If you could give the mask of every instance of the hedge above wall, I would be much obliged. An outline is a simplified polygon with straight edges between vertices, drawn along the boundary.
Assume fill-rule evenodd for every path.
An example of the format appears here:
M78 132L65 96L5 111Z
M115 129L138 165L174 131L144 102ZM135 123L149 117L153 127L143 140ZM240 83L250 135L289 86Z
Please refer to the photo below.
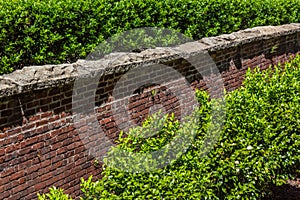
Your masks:
M29 65L53 64L73 62L80 58L85 58L98 44L114 34L139 27L163 27L179 31L194 39L228 33L242 29L263 25L276 25L294 22L300 22L300 1L296 0L232 0L186 0L168 1L146 0L124 0L120 1L104 0L80 0L76 1L66 0L52 0L48 1L38 0L16 0L12 1L0 0L0 74L8 73Z

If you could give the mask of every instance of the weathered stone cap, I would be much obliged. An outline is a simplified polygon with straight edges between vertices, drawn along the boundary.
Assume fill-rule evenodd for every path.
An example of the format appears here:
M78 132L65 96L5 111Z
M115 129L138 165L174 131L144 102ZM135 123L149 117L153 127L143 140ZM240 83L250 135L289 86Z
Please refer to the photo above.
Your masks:
M210 50L214 50L228 48L234 46L238 45L237 44L241 45L253 42L254 41L258 41L272 38L277 37L281 35L286 35L293 34L300 31L300 23L290 23L292 24L288 24L279 26L260 26L243 30L229 34L224 34L219 36L200 39L199 42L207 45L210 46Z
M10 74L0 76L0 97L9 96L16 94L24 93L29 91L42 89L59 86L73 82L77 77L97 71L101 71L105 74L124 72L138 65L161 63L173 60L181 57L181 53L188 54L192 54L229 48L235 46L280 36L292 34L296 32L300 32L300 23L294 23L278 26L269 26L257 27L243 30L229 34L225 34L215 37L204 38L198 41L186 43L173 48L167 47L158 47L154 49L147 49L139 53L112 53L99 60L95 61L79 60L75 63L67 64L53 65L31 66L25 67L21 70L17 70Z

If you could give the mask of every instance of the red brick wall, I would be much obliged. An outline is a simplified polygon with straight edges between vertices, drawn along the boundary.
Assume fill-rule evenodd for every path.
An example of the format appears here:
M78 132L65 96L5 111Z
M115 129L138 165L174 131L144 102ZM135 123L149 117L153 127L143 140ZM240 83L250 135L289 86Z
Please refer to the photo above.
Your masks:
M63 188L66 192L74 197L80 195L80 178L93 175L95 179L100 178L101 170L94 165L94 159L87 151L78 134L78 128L74 128L72 106L73 82L57 87L47 88L0 98L0 199L37 199L37 192L43 193L48 191L49 187L54 186ZM222 76L225 88L229 91L236 89L241 86L246 70L258 66L262 69L266 69L269 65L287 61L290 56L300 53L299 42L300 32L289 34L283 34L267 39L262 39L220 48L210 48L209 53L219 69ZM168 112L174 112L180 117L179 103L176 95L168 92L168 88L158 86L156 96L152 95L150 89L131 95L129 107L132 119L139 125L146 116L151 106L160 103L165 107ZM107 136L113 140L118 136L119 130L111 110L111 96L115 84L123 74L104 75L99 81L95 100L96 104L97 118ZM162 64L171 66L184 76L193 89L198 88L207 89L206 85L201 76L194 76L192 66L183 59L175 59ZM276 50L272 51L273 46L277 46ZM88 94L90 88L86 88Z

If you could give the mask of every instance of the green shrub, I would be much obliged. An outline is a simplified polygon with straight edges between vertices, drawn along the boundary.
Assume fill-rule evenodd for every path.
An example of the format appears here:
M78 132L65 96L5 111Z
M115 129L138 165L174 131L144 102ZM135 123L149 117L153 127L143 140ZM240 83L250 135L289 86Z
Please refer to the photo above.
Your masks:
M72 200L72 198L68 196L70 195L64 194L63 190L58 188L58 189L55 187L53 187L48 190L50 190L49 193L45 194L38 194L38 199L41 200Z
M201 106L198 111L199 121L197 134L194 141L186 153L170 165L153 172L145 173L129 173L107 166L103 166L102 179L95 182L91 182L91 177L86 181L82 179L81 188L85 195L80 199L172 199L176 198L181 199L259 199L270 194L270 188L271 184L281 185L289 178L299 170L300 161L300 55L283 67L276 66L261 72L257 67L254 71L248 70L242 87L225 95L226 103L226 118L218 140L209 154L203 157L202 152L203 139L207 132L212 117L210 113L214 99L210 101L207 92L197 91L196 95ZM135 133L144 131L154 118L147 120L142 127L131 129L125 138L120 136L118 148L125 149L130 152L146 152L156 150L162 147L175 136L180 129L180 125L173 116L169 116L163 126L162 130L158 135L144 139L137 138Z
M80 0L76 1L66 0L16 0L10 1L0 0L0 74L7 73L24 66L68 62L73 62L80 58L84 58L100 43L114 34L135 28L144 27L162 27L178 31L194 39L198 39L207 36L213 36L238 30L261 25L276 25L300 21L300 1L296 0L203 0L169 0L165 1L151 0L121 0L117 1L107 0Z

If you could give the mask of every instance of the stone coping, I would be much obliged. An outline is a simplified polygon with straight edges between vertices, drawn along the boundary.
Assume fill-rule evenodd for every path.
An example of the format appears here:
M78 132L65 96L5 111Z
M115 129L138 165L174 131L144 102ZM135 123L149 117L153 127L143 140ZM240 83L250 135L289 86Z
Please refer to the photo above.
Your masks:
M174 60L181 57L177 52L182 52L190 55L210 51L220 50L262 40L293 34L300 31L300 23L294 23L278 26L264 26L251 28L228 34L224 34L219 36L204 38L198 41L190 42L174 47L158 47L154 49L147 49L139 53L112 53L99 60L95 61L79 60L77 62L69 64L31 66L25 67L10 74L0 76L0 97L4 97L36 90L49 88L71 83L80 75L94 71L103 70L104 74L116 73L129 70L131 68L140 64L148 64L161 63Z

